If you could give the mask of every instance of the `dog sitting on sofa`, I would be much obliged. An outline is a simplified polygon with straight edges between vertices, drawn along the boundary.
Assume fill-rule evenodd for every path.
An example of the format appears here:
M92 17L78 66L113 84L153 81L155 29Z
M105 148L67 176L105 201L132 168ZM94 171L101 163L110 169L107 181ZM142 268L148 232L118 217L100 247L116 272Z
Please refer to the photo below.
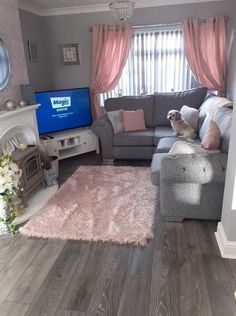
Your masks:
M170 110L167 115L167 119L169 119L171 123L171 126L175 132L176 135L181 136L188 140L193 140L197 138L197 134L195 130L192 127L186 120L182 119L182 115L179 111L175 110Z

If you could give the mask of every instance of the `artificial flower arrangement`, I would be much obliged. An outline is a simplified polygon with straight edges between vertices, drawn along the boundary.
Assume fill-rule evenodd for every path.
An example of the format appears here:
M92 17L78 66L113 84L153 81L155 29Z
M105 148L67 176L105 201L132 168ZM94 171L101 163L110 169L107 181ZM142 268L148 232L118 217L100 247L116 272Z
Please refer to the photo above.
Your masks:
M17 195L17 193L20 189L20 179L22 172L18 167L18 165L12 161L12 157L10 153L5 153L0 155L0 235L10 233L16 233L16 226L14 222L15 218L16 218L17 210L16 206L12 203L12 199Z

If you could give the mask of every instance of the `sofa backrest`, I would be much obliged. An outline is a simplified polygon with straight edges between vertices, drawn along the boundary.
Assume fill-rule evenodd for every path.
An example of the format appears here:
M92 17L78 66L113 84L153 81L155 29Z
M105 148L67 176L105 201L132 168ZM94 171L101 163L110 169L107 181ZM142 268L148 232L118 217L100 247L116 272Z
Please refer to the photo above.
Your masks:
M205 98L207 93L207 88L201 87L200 88L196 88L180 92L162 93L154 93L154 108L153 123L153 127L158 126L168 126L171 124L167 118L167 114L171 109L180 110L183 105L186 105L194 108L199 109Z
M148 95L144 96L126 96L114 98L108 98L105 102L105 107L106 111L113 111L118 110L120 109L133 111L139 109L143 109L145 118L146 127L152 127L153 125L153 121L154 99L153 95Z

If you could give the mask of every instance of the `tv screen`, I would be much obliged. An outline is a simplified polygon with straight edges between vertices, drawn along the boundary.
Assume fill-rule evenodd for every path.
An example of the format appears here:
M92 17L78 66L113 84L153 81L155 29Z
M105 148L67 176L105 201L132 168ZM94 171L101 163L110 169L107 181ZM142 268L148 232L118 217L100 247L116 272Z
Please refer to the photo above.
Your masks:
M53 91L35 92L36 101L40 104L36 112L37 120L38 124L39 134L42 134L80 127L91 125L92 122L91 115L90 105L89 88L79 88L75 89L71 89Z

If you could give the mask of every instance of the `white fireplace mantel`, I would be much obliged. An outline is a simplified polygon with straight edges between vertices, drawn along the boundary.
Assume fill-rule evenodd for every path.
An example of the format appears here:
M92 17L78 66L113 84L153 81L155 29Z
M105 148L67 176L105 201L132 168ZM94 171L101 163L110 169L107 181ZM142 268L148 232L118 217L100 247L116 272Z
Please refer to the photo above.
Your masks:
M36 115L36 110L39 105L37 104L35 105L25 106L25 107L10 111L0 111L0 142L1 146L8 138L15 136L13 135L19 132L23 133L28 144L39 144L39 136Z

